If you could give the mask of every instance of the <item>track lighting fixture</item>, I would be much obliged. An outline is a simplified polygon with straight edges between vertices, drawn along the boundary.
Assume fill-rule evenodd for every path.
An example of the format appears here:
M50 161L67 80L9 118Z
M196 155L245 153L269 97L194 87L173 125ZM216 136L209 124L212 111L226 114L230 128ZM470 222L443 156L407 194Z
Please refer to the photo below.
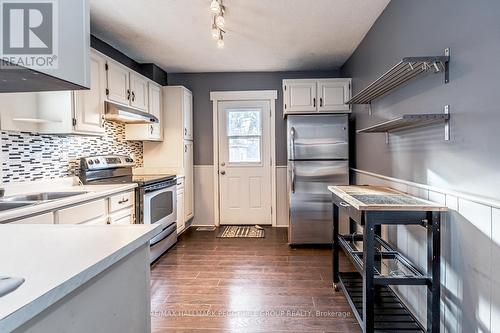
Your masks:
M224 16L225 12L225 7L222 3L222 0L212 0L210 4L210 10L214 13L213 22L211 30L212 39L217 40L217 45L220 49L224 48L224 43L223 34L225 33L224 29L225 25L225 20Z

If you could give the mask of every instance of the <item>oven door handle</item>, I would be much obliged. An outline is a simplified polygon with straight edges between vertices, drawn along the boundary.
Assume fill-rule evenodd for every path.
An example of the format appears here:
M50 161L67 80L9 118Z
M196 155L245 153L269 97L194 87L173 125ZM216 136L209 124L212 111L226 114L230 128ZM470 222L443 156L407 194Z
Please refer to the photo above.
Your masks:
M147 188L144 192L144 199L148 199L153 197L159 194L171 191L175 191L177 186L175 184L172 185L164 188L148 191Z

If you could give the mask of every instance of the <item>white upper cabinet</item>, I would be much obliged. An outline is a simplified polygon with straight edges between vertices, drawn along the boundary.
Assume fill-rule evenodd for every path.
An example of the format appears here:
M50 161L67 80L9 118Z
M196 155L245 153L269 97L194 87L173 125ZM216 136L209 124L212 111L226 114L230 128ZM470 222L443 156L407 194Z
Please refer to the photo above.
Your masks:
M111 101L127 105L131 104L130 103L131 94L130 87L130 70L126 67L119 64L113 61L108 60L106 68L107 84L107 98Z
M285 111L290 113L301 112L316 112L317 110L316 100L317 96L317 82L313 80L284 80L284 107Z
M103 119L104 109L105 75L105 58L96 52L91 52L91 90L77 91L64 91L6 94L0 94L0 126L2 130L13 131L22 131L46 134L67 134L104 135Z
M104 133L104 123L103 119L104 111L104 97L106 81L105 80L105 66L106 62L104 58L96 53L92 52L90 61L91 65L91 89L86 91L79 91L75 92L75 117L74 127L77 132L88 133Z
M106 67L107 85L106 95L109 101L129 106L141 111L146 112L148 111L148 84L149 80L145 77L118 63L108 58Z
M153 82L147 82L147 91L146 95L148 98L148 109L145 111L153 115L158 119L158 123L146 124L127 124L125 132L126 134L126 140L155 141L162 141L163 137L162 124L162 97L161 86Z
M350 112L350 106L345 104L351 97L351 78L341 78L339 79L301 79L283 80L284 111L284 115L291 114L328 113L343 113Z
M137 74L130 72L130 89L131 93L130 100L130 105L134 107L143 111L147 111L148 105L148 80Z
M350 111L350 106L345 103L351 98L351 79L328 79L326 80L318 80L318 95L319 99L318 112L324 112Z
M192 101L193 97L191 92L187 90L183 90L183 113L184 135L184 139L187 140L193 140L193 103Z
M161 120L161 106L162 102L161 97L161 86L158 85L151 82L150 82L148 86L149 90L149 113L156 117L159 120Z

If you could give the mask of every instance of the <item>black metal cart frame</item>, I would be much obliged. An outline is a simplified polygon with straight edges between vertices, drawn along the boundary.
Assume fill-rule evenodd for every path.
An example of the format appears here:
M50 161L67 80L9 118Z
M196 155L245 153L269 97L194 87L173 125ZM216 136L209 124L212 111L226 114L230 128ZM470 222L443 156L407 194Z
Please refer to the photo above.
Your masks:
M339 291L339 286L344 292L356 318L365 333L381 331L387 332L406 331L424 331L423 327L404 304L388 286L395 285L427 285L427 332L438 333L440 326L440 211L361 211L354 208L333 195L333 281L335 290ZM387 243L381 239L381 225L419 225L427 229L427 273L423 274L406 258ZM413 274L409 276L391 276L380 274L381 268L376 259L384 256L395 258ZM339 251L343 250L356 269L358 273L343 273L339 271ZM350 236L339 235L339 222L340 210L349 216L350 224ZM363 251L357 251L348 244L347 237L355 237L363 242ZM356 224L363 228L363 235L355 235Z

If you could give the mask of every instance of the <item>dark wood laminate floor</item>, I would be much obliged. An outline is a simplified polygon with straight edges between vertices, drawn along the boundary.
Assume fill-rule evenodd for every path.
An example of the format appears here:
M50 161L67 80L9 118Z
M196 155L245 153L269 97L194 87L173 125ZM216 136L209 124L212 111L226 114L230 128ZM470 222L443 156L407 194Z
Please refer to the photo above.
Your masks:
M334 292L331 283L331 251L327 249L291 248L287 245L287 230L283 228L266 228L266 239L226 239L216 238L216 232L200 232L192 228L180 237L178 244L159 260L152 268L152 332L361 332L358 325L343 294ZM341 264L342 269L351 270L345 257Z

